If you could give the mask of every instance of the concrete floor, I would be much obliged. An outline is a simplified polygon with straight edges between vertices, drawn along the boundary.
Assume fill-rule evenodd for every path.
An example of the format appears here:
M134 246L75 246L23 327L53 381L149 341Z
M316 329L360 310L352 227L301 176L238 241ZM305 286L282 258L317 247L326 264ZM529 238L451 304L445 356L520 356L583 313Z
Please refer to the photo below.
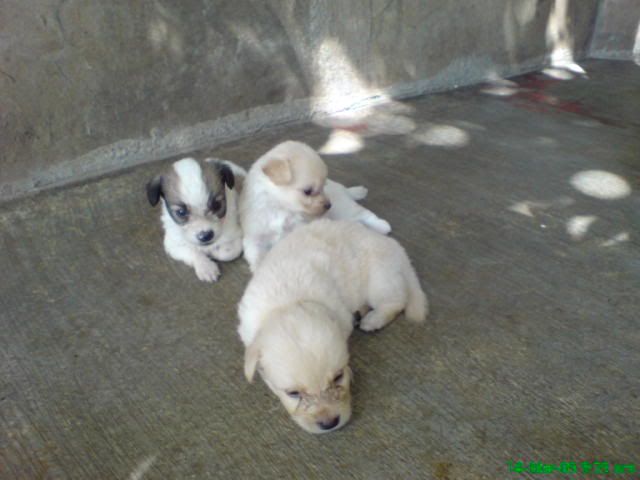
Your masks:
M589 77L560 82L538 74L516 79L520 87L506 91L484 86L404 102L407 112L386 117L382 128L405 133L363 136L364 149L356 154L326 156L333 177L348 184L363 183L371 192L365 204L392 223L394 236L406 247L431 299L432 315L422 328L400 320L373 336L355 332L351 344L354 373L354 417L346 428L330 435L310 436L294 425L261 381L249 386L242 374L242 347L237 337L235 308L250 274L243 260L223 265L223 279L215 285L200 283L190 269L164 256L158 213L147 204L143 186L159 167L154 164L111 177L0 206L0 322L0 478L7 479L359 478L366 479L412 478L459 479L536 478L540 475L511 473L507 462L602 462L640 465L640 295L640 196L640 68L633 63L584 62ZM326 127L307 125L271 132L217 149L214 154L247 165L279 140L293 138L321 147L330 132ZM351 135L374 132L372 123L352 126Z

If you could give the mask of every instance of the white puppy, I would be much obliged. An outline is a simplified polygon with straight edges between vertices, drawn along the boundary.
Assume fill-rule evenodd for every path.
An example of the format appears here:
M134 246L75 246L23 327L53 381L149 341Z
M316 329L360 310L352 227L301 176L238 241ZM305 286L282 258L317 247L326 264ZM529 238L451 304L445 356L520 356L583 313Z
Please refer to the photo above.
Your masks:
M220 277L220 270L214 260L229 261L238 257L242 252L242 232L239 222L237 191L246 173L242 168L230 162L210 159L200 162L192 158L186 158L176 162L167 170L150 181L147 185L147 196L153 207L163 198L161 219L164 229L164 248L168 255L194 268L197 277L203 281L214 282Z
M265 256L248 285L239 305L239 334L245 346L245 375L251 382L257 366L266 384L280 399L294 420L304 429L312 433L321 433L340 428L351 416L350 383L352 374L348 364L347 340L351 332L354 313L369 310L360 321L360 329L370 331L382 328L403 311L408 319L415 322L423 322L428 312L427 299L406 253L397 241L377 233L356 222L322 219L301 227L285 237Z
M354 201L363 199L367 193L366 188L360 186L347 188L340 184L327 179L327 166L316 152L308 146L300 142L288 141L276 146L257 160L250 169L245 180L240 203L240 214L244 237L243 241L245 258L253 272L264 255L285 235L300 225L322 216L334 219L358 221L383 234L389 233L391 229L388 223Z

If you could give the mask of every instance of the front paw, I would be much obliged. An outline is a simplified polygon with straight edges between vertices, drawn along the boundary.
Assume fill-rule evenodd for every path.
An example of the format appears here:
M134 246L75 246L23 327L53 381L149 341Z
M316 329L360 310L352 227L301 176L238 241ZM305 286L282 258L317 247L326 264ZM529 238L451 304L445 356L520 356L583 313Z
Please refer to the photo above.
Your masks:
M195 261L194 268L197 276L199 280L207 282L213 282L217 281L220 276L220 272L219 268L215 262L207 257L200 257Z

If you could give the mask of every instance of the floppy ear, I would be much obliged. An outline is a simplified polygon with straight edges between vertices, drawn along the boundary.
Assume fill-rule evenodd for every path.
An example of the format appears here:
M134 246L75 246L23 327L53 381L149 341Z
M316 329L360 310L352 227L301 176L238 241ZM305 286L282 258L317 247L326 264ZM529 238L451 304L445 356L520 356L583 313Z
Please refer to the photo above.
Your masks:
M227 185L229 189L233 189L235 182L235 178L233 173L231 169L227 164L220 162L216 162L216 167L220 175L223 184Z
M245 376L248 382L252 383L259 360L260 354L258 343L255 339L254 342L248 346L245 350L244 361L244 370Z
M151 205L153 206L157 205L161 195L163 194L162 189L162 176L159 175L147 183L146 187L147 197Z
M285 158L275 158L268 162L262 169L265 174L269 177L274 184L279 185L284 185L288 184L292 181L293 177L290 165L289 160Z

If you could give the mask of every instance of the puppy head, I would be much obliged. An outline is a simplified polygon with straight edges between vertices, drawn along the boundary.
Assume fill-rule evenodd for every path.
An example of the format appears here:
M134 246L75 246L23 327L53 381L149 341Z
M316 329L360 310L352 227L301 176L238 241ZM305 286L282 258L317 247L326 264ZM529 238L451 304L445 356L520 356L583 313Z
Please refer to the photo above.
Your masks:
M351 371L348 365L347 333L339 328L337 323L330 318L327 310L318 304L304 303L278 312L277 316L266 321L265 326L245 352L245 374L251 382L257 366L266 384L279 398L294 421L305 430L311 433L325 433L342 427L351 418L351 398L350 393Z
M155 206L162 197L167 212L175 224L179 226L186 241L192 244L202 246L213 243L219 235L226 212L226 206L225 185L232 189L234 185L234 177L230 168L222 162L200 163L192 158L185 158L174 163L167 172L152 179L147 185L147 196L151 205Z
M331 207L331 203L323 191L327 176L327 166L316 152L308 146L299 142L288 141L278 145L261 158L261 168L270 183L272 193L287 210L302 213L314 217L321 215Z

